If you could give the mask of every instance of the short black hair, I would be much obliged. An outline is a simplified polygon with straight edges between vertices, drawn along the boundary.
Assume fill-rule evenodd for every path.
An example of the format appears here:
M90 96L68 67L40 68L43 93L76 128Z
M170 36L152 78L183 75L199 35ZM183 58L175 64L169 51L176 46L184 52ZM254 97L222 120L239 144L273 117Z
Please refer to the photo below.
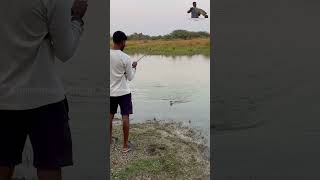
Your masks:
M121 43L122 41L126 41L127 39L127 37L125 33L121 31L116 31L113 35L113 42L116 43Z

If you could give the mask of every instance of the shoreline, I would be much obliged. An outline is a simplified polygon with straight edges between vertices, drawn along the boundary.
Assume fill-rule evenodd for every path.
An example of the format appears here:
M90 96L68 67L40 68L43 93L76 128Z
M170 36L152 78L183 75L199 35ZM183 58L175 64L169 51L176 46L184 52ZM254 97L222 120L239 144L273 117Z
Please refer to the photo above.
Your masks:
M196 39L191 39L185 40L181 39L167 40L129 40L127 41L127 45L124 51L124 52L129 54L130 55L139 54L154 55L177 56L184 56L203 55L207 57L210 57L210 38L194 38ZM110 42L110 46L112 47L112 42Z
M122 125L118 122L114 123L113 136L118 137L120 141L111 149L111 179L164 179L192 179L196 178L205 179L210 179L210 156L209 147L204 143L206 139L190 127L183 126L182 123L167 122L154 120L143 123L131 124L129 140L133 142L134 146L133 151L126 155L122 155Z

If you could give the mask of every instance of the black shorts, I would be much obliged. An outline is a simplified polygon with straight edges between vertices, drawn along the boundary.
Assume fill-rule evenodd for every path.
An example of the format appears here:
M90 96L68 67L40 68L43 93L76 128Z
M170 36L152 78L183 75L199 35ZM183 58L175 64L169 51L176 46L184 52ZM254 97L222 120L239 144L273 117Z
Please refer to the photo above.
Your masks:
M22 155L27 136L29 136L32 146L34 154L33 165L37 168L43 168L54 169L73 165L72 150L72 143L69 125L69 118L68 114L69 110L67 99L56 103L43 106L35 109L27 110L0 110L0 166L13 167L21 163L22 161Z
M121 115L129 115L133 113L132 101L131 94L131 93L126 95L115 97L110 97L110 113L112 114L116 114L117 112L118 106L120 106Z

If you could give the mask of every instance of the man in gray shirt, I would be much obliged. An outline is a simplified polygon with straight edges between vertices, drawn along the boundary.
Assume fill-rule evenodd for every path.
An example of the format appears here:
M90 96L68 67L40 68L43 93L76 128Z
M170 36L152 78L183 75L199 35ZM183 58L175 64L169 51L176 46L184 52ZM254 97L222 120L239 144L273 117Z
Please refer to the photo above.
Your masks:
M34 165L37 169L39 180L61 180L61 168L65 166L69 166L73 164L71 135L68 120L68 105L62 83L59 78L56 71L55 66L56 57L60 60L64 62L70 59L74 54L77 48L83 29L83 23L82 18L85 14L87 7L87 2L82 0L77 0L72 4L72 0L1 0L0 5L0 117L0 180L10 180L14 171L15 166L21 163L23 149L27 136L30 138L34 154Z
M199 18L200 15L202 15L206 18L208 18L208 17L207 13L203 10L199 8L197 8L197 3L195 2L193 2L193 7L190 8L187 12L187 13L191 13L191 18Z

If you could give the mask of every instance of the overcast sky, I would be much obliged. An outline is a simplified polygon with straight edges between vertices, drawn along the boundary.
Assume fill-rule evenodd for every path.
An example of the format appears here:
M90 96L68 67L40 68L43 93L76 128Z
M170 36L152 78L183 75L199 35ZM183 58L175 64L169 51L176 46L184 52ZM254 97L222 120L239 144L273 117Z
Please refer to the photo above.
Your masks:
M193 1L197 2L199 8L201 8L207 12L210 17L210 0L115 0L111 0L110 5L111 12L110 27L111 34L117 30L123 31L127 34L131 34L135 32L140 33L151 35L162 35L167 34L177 29L182 29L192 31L205 31L210 32L210 20L206 19L195 21L190 19L190 14L187 13L191 6Z

